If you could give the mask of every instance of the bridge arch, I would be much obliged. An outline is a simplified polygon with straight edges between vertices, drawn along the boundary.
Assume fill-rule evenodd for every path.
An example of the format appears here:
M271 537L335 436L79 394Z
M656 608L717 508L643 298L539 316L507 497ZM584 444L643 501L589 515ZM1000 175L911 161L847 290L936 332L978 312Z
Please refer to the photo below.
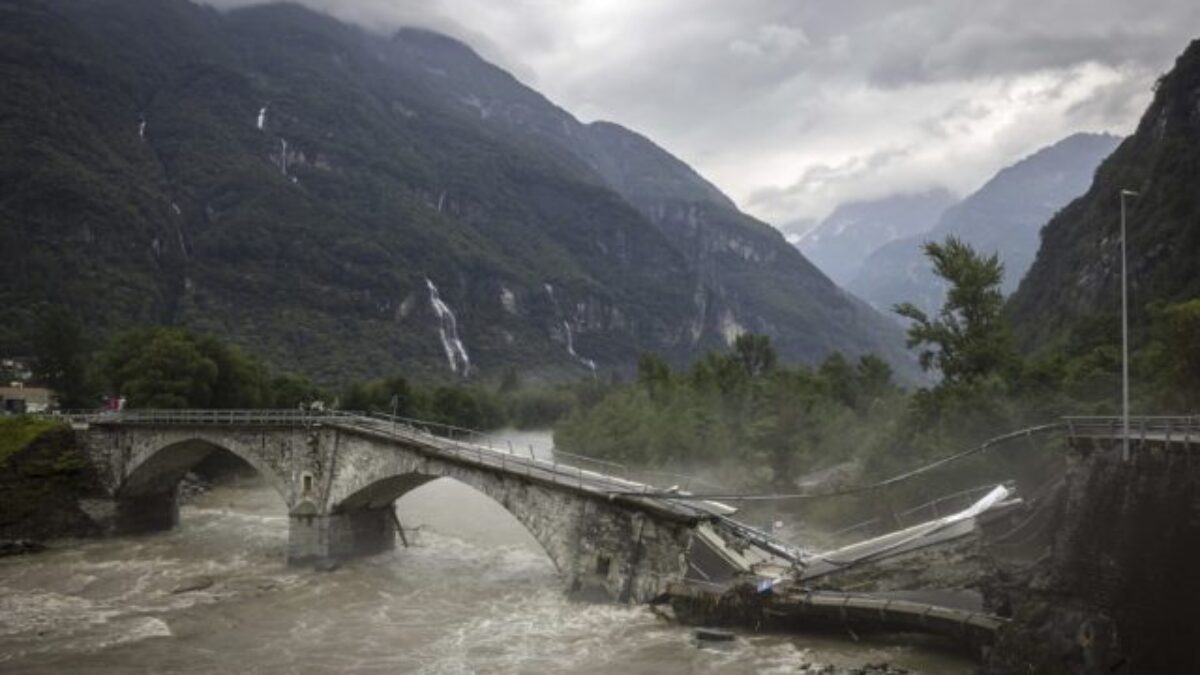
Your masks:
M527 482L511 481L486 472L458 472L454 475L431 472L405 471L379 477L330 506L333 515L394 508L396 500L416 489L435 480L445 479L471 488L511 515L539 545L559 573L567 573L574 556L572 552L577 534L573 525L578 521L577 516L583 504L577 500L573 504L566 501L561 493L547 491Z
M172 529L179 524L179 509L177 485L186 473L215 451L225 451L253 468L291 510L295 496L283 470L271 460L280 453L268 451L260 436L201 429L173 429L169 430L140 430L117 434L110 437L114 441L111 486L115 509L112 526L114 531L124 533L145 533Z
M116 492L118 498L132 498L172 491L186 473L215 451L224 451L233 455L251 467L290 505L291 493L287 482L257 453L250 451L240 443L198 434L191 434L146 445L133 455L125 468L123 477Z

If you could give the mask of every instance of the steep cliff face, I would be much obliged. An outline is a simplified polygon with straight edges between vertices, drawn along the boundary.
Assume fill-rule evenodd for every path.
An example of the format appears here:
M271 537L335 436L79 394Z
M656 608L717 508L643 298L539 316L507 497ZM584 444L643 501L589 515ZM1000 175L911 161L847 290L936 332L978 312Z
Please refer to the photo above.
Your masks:
M1068 468L1050 557L1016 575L1012 596L1013 624L1001 634L986 668L986 672L1091 673L1127 672L1134 673L1197 672L1200 668L1200 625L1194 619L1194 601L1200 597L1200 577L1195 572L1195 562L1200 553L1200 466L1191 449L1178 442L1167 447L1153 443L1136 447L1133 462L1122 462L1119 444L1077 446L1068 456Z
M1029 348L1045 347L1063 338L1072 325L1086 315L1120 311L1120 192L1124 189L1139 191L1142 196L1128 200L1128 258L1130 305L1137 327L1149 302L1174 301L1200 296L1200 192L1200 63L1200 41L1194 41L1178 59L1173 69L1158 82L1153 100L1135 132L1098 169L1091 189L1060 212L1045 226L1036 260L1009 304L1019 339Z
M379 38L292 5L260 7L224 14L180 0L99 0L92 2L16 0L0 6L5 95L0 104L0 240L7 262L0 266L0 350L22 349L23 330L47 303L67 304L99 334L141 321L180 324L229 336L265 356L278 368L304 370L327 382L397 370L418 374L487 373L514 364L561 375L632 367L640 351L653 350L681 363L743 329L770 332L788 360L816 360L835 347L854 353L880 351L899 359L899 336L865 307L839 292L766 226L751 220L686 165L637 136L609 124L584 125L453 39L417 30ZM675 240L689 226L701 235Z
M924 241L939 241L954 235L984 253L998 253L1006 268L1001 290L1011 293L1029 268L1038 246L1038 232L1056 211L1087 190L1096 167L1116 146L1120 139L1111 135L1075 134L1000 171L977 191L946 211L928 232L889 243L870 256L848 288L882 311L902 302L913 302L927 312L936 311L941 305L945 290L940 280L934 276L922 249Z

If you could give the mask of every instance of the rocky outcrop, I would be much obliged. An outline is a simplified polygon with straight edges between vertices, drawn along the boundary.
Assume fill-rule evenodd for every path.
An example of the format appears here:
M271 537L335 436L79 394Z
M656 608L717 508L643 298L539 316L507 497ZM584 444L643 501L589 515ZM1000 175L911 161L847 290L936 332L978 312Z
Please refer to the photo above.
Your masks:
M1200 598L1200 576L1195 569L1200 550L1200 462L1183 443L1141 447L1129 463L1121 460L1120 449L1089 444L1071 449L1064 489L1060 493L1054 540L1048 556L1028 567L1001 565L990 582L992 604L1011 604L1013 622L1000 636L985 670L990 673L1139 673L1200 672L1200 625L1195 621L1196 603Z
M1041 244L1033 265L1008 305L1020 344L1032 350L1054 344L1093 316L1120 312L1121 286L1121 190L1136 190L1141 196L1127 200L1127 256L1129 307L1135 327L1153 302L1181 302L1200 295L1200 226L1200 193L1195 186L1200 170L1200 40L1194 40L1178 58L1173 69L1157 81L1153 100L1132 136L1125 140L1098 168L1090 190L1057 213L1042 229Z

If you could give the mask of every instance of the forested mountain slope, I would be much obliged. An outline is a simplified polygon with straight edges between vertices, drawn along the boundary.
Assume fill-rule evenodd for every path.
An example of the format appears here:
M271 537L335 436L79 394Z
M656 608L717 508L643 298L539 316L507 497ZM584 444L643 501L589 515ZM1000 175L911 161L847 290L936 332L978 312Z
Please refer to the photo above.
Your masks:
M770 333L788 360L815 360L834 348L901 357L897 335L879 316L835 287L768 227L739 213L729 200L675 157L613 124L584 125L452 39L418 30L377 37L298 7L280 4L222 13L181 0L13 1L0 6L0 249L0 352L27 350L27 328L48 304L66 304L96 335L138 323L178 324L224 335L262 354L276 367L306 371L325 381L399 371L430 374L490 372L512 364L560 375L632 366L641 350L653 350L681 363L742 329Z

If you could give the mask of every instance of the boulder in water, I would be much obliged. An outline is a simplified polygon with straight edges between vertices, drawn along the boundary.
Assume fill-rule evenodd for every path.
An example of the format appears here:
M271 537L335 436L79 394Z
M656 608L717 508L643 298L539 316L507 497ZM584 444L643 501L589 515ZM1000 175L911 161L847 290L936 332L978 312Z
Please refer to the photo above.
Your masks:
M713 642L727 642L735 640L736 636L732 631L714 628L697 628L694 633L697 640Z
M329 559L322 559L314 564L314 570L321 572L331 572L337 569L341 565L337 560Z
M170 591L173 594L179 594L197 591L204 590L212 586L216 582L213 578L201 575L184 580Z
M47 546L36 541L25 539L16 539L14 540L0 540L0 557L42 552Z

